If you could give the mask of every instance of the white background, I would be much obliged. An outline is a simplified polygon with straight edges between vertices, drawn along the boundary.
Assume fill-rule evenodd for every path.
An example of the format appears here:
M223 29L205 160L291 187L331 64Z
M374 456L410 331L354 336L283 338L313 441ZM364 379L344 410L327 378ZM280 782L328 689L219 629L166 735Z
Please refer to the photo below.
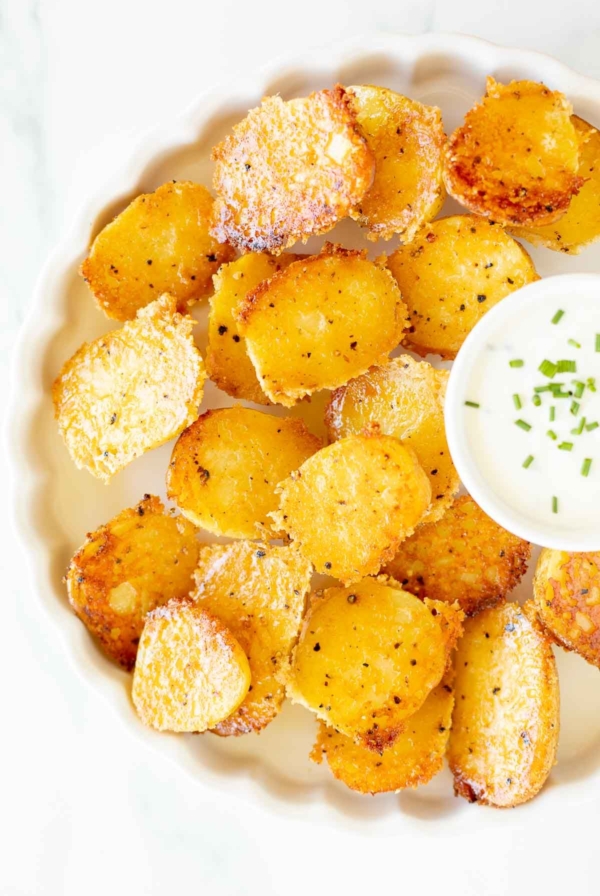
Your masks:
M25 560L14 544L4 502L0 514L3 585L0 597L0 681L2 685L0 751L0 896L94 896L98 894L236 894L365 893L381 890L414 894L524 894L532 891L598 893L598 808L594 824L584 826L575 808L566 807L563 828L528 832L515 812L506 812L506 827L465 843L453 837L395 839L313 826L212 794L132 738L105 704L78 679L51 627L28 609L29 597L21 579ZM11 350L43 258L86 195L98 191L144 130L188 104L202 88L276 57L376 28L414 32L437 30L469 32L501 43L545 51L589 75L600 78L600 6L596 0L574 0L560 5L553 0L346 0L305 0L294 7L280 0L167 0L0 0L0 147L2 166L0 297L0 374L7 381ZM0 401L4 406L8 388L2 387Z

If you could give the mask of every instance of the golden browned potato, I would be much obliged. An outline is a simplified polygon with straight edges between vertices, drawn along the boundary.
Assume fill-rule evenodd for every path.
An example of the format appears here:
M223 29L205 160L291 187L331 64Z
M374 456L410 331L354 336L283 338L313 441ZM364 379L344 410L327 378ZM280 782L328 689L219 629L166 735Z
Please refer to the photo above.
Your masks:
M432 690L421 707L406 720L404 729L391 746L379 755L320 721L315 745L311 754L312 760L320 764L325 757L334 776L353 790L366 794L372 794L394 791L426 784L441 770L450 732L452 712L454 704L453 688L449 682L438 685Z
M565 649L575 651L594 666L600 667L600 552L570 553L544 548L539 557L534 580L534 595L537 612L541 622L550 636Z
M459 478L452 462L446 438L444 419L444 400L449 372L435 369L426 361L417 362L410 355L403 355L371 370L335 391L326 410L326 420L331 440L359 433L366 430L378 431L402 440L415 451L418 460L430 481L433 502L423 521L435 521L445 513L460 485Z
M318 572L328 573L346 583L357 581L366 575L377 573L384 562L392 557L401 541L411 533L429 507L431 499L430 485L412 450L393 437L378 435L356 435L336 442L317 452L280 486L280 510L272 515L275 527L288 533L301 551L313 564Z
M72 559L65 578L70 603L77 616L97 639L105 653L128 670L134 667L139 641L147 613L172 598L181 598L188 595L193 586L193 574L198 562L199 546L194 527L185 519L165 513L163 504L157 497L146 495L136 507L125 509L109 522L88 535L86 541Z
M238 308L237 316L241 335L246 338L248 352L263 390L271 400L289 407L305 396L324 388L335 388L366 371L372 364L380 363L399 342L407 324L406 309L395 281L387 269L368 260L365 253L326 244L320 255L296 261L249 293Z
M579 192L572 198L567 210L556 223L532 227L512 227L511 231L514 235L527 240L534 245L546 247L553 250L571 254L578 254L587 246L600 238L600 133L583 119L572 115L572 122L581 139L585 141L580 148L579 177L585 181Z
M507 295L538 278L533 262L524 248L498 225L479 217L470 215L457 215L440 219L427 226L411 243L398 248L388 259L388 267L396 279L409 312L410 328L404 340L405 345L420 355L437 354L446 359L454 359L468 334L485 313Z
M134 672L132 696L135 707L143 723L158 730L180 732L201 732L214 727L235 711L247 694L251 679L248 660L239 643L227 627L204 609L188 600L175 599L149 613L143 630Z
M175 437L197 417L206 376L203 361L192 337L193 318L176 313L176 299L166 294L139 312L136 319L90 343L85 343L63 367L53 386L53 400L58 427L75 464L106 482L135 458Z
M380 238L388 239L397 234L408 243L423 224L432 220L442 207L446 193L443 183L442 162L446 140L439 108L424 105L385 88L374 86L359 86L348 88L358 123L375 158L376 166L373 184L355 209L360 224L368 230L367 238L373 240Z
M400 582L403 588L421 598L427 597L450 603L457 601L467 615L472 615L503 600L520 581L526 571L531 551L531 544L506 531L485 514L471 497L464 495L455 500L442 519L434 523L425 523L410 537L401 544L394 558L386 565L386 572Z
M193 523L215 534L239 538L258 538L261 534L274 532L269 514L278 507L276 487L322 446L321 441L310 433L300 419L277 417L238 406L207 411L182 433L174 447L167 476L167 494Z
M432 689L440 683L448 664L450 653L462 631L462 613L459 608L432 601L422 602L383 577L366 579L350 587L334 587L315 594L304 622L299 642L294 652L288 693L294 701L307 707L320 719L370 750L380 752L392 746L407 726L407 720L422 706Z
M234 313L242 299L262 282L286 267L299 256L291 254L283 254L277 257L263 253L250 253L222 267L214 278L215 292L210 301L206 363L207 372L212 381L221 389L233 397L267 405L269 400L260 387L253 365L247 353L245 340L240 334Z
M469 800L497 807L516 806L534 797L542 787L555 761L559 730L559 692L556 666L550 643L532 614L513 602L485 611L466 622L464 636L459 642L455 658L455 704L447 758L454 777L456 794Z
M229 627L248 657L252 680L250 691L235 712L214 729L220 735L241 735L262 730L273 720L280 710L285 696L285 680L288 675L291 651L298 637L312 570L311 565L290 547L271 546L252 542L238 542L231 544L202 547L196 578L197 589L192 596L202 608L207 610Z
M109 318L125 321L133 319L139 309L151 303L164 291L173 295L181 312L212 291L212 277L222 263L233 258L233 250L228 246L220 244L209 232L213 200L206 187L188 182L168 182L152 193L140 195L97 235L80 270L88 283L98 305Z
M251 251L278 251L312 235L327 232L342 218L347 216L373 182L374 159L357 125L356 117L344 88L338 85L332 90L323 90L306 97L285 102L278 96L264 98L260 106L250 111L225 140L213 149L212 157L215 162L214 187L217 194L213 217L213 233L218 240Z
M492 76L487 79L486 96L467 113L463 124L450 137L446 153L444 175L448 192L468 209L504 225L542 225L558 220L582 185L584 179L578 174L580 139L571 120L572 106L560 92L551 90L542 84L529 81L513 81L506 85L496 82Z

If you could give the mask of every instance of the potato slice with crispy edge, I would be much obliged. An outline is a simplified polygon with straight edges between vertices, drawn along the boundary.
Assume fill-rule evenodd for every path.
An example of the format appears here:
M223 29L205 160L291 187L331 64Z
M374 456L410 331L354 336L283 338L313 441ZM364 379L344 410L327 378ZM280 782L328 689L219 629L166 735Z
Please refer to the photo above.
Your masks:
M251 679L248 660L240 644L225 625L205 610L188 600L175 599L149 613L142 634L133 679L132 699L137 712L144 724L162 731L187 732L202 732L217 725L235 711L247 694Z
M319 724L316 743L310 755L314 762L321 763L325 757L333 775L351 789L364 794L394 792L426 784L441 770L450 732L454 698L449 676L445 676L444 682L433 689L421 707L406 720L404 729L391 746L379 755L321 722Z
M471 497L464 495L455 500L441 520L421 525L415 533L401 544L395 556L385 567L385 571L399 581L403 588L421 598L427 597L450 603L457 601L467 615L472 615L504 600L506 596L520 581L526 571L531 552L531 544L505 530L483 512Z
M311 565L292 548L266 545L253 542L238 542L226 545L210 545L202 548L196 578L197 589L192 596L199 606L207 610L229 627L247 655L251 670L252 682L249 692L237 710L213 730L223 736L246 734L264 729L280 711L285 695L285 681L288 676L291 651L298 637L312 570Z
M455 658L455 704L447 758L454 777L455 793L470 801L497 807L512 807L528 801L540 791L555 761L559 730L559 690L556 666L549 640L538 623L532 606L510 603L485 611L465 623L464 636L459 642Z
M252 363L247 353L245 340L240 334L234 313L242 299L262 282L295 261L299 256L291 254L283 254L277 257L263 253L250 253L222 267L214 277L215 293L210 299L210 310L208 326L208 343L206 357L207 374L217 386L231 396L269 406L270 401L261 389Z
M469 333L488 310L510 293L535 280L539 279L532 260L524 248L498 225L474 215L457 215L440 219L427 226L410 244L400 247L388 258L388 266L399 286L409 314L410 328L404 340L405 345L420 355L437 354L446 359L453 359Z
M321 573L328 573L346 583L358 581L366 575L377 573L384 562L391 559L402 539L412 533L430 505L431 493L430 483L411 449L393 437L371 434L352 436L338 441L322 449L310 458L280 486L280 511L271 514L275 527L287 532L299 549Z
M260 106L250 111L225 140L213 149L212 157L215 162L213 183L217 195L213 215L213 233L218 240L251 251L278 251L310 236L327 232L342 218L348 215L370 186L374 175L374 159L358 127L349 97L341 84L330 90L324 90L286 102L277 96L264 98Z
M180 312L212 292L212 277L222 263L230 261L234 253L230 246L219 244L209 232L213 198L207 189L199 184L173 181L162 185L153 192L138 196L95 237L87 257L81 267L81 273L88 283L98 306L110 318L123 321L133 319L139 309L151 304L162 292L169 292L177 301Z
M371 240L388 239L398 233L404 242L409 242L422 225L432 220L441 209L446 194L442 173L442 163L446 140L439 108L425 105L382 87L372 86L357 86L348 89L359 125L376 160L374 182L355 209L360 225L367 229L367 238Z
M451 459L446 438L444 419L444 400L449 372L435 369L426 361L417 362L410 355L403 355L381 366L373 367L363 375L336 390L332 395L324 416L331 440L368 430L375 431L401 439L414 450L418 460L429 479L432 492L432 503L423 520L430 522L441 518L452 502L453 495L458 491L460 481Z
M553 640L565 649L576 652L592 665L600 668L600 552L569 553L556 550L544 549L539 556L534 579L534 598L539 619L546 631Z
M464 122L449 138L444 165L445 186L451 195L470 210L504 225L542 225L558 220L585 181L578 173L580 140L571 120L572 107L561 92L551 90L542 84L526 80L512 81L507 86L497 82L490 76L487 80L485 97L466 114Z
M269 514L278 507L276 487L322 446L322 441L309 432L302 420L290 417L281 418L239 406L206 411L181 434L174 447L167 475L167 494L193 523L215 534L238 538L254 538L275 533Z
M176 313L176 299L166 294L139 312L136 319L90 343L85 343L63 367L53 386L52 394L59 430L77 467L86 469L96 477L108 482L112 476L137 457L175 437L197 417L206 377L202 358L192 338L193 318Z
M572 198L567 210L557 222L533 227L511 227L512 234L535 245L570 254L579 254L586 246L600 239L600 133L584 120L574 115L571 119L576 131L585 142L580 148L579 177L585 181L577 194Z
M198 562L199 546L195 528L184 518L167 514L161 501L155 496L146 495L134 508L128 508L87 536L87 540L72 558L65 578L70 604L78 617L98 641L107 655L128 670L133 669L146 614L169 599L186 597L193 586L193 574Z
M450 653L462 631L462 611L457 607L430 601L422 602L385 577L366 579L349 587L333 587L314 595L293 657L288 693L293 701L308 707L320 719L368 749L380 753L394 744L406 726L407 719L420 708L433 688L440 683L448 664Z
M372 364L380 363L399 342L407 324L406 309L395 281L387 269L368 260L365 253L326 244L319 255L296 261L248 294L237 309L240 334L245 337L248 351L262 388L271 400L290 407L304 397L322 389L335 388L366 371Z

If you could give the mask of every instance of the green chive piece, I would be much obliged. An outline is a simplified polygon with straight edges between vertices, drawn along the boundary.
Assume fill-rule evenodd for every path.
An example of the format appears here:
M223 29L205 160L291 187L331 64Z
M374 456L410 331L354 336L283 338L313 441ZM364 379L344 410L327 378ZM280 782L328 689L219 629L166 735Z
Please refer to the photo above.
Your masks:
M539 394L534 394L533 398L532 399L534 406L539 406L542 404L542 400Z
M573 443L571 442L562 442L557 446L559 450L570 451L573 449Z
M481 404L471 401L465 401L464 404L469 407L475 408L479 408Z
M520 368L524 366L524 361L520 359L514 359L510 361L509 362L509 366L513 368Z
M568 344L578 349L582 348L581 347L581 344L575 340L573 339L568 339Z
M588 477L592 464L592 458L586 458L583 462L581 470L581 476Z
M555 420L555 406L551 406L550 409L549 414L549 418L550 422L554 422Z
M547 436L553 440L557 440L558 437L556 433L552 430L548 430L546 434L547 434Z
M598 428L600 425L598 422L594 421L586 425L586 431L592 431Z
M576 415L577 415L580 409L580 404L576 401L572 401L570 408L570 410L571 414Z
M524 430L524 431L528 431L531 430L532 426L528 423L521 419L519 419L515 421L515 425Z
M557 512L558 514L558 499L555 495L552 498L552 512L556 514Z
M553 378L557 372L558 368L556 364L546 359L540 364L538 369L541 373L549 378Z
M576 372L576 361L572 360L559 360L556 365L558 373L571 372Z
M595 335L595 350L596 352L600 352L600 333Z
M582 417L579 424L577 428L571 430L571 434L576 435L580 435L582 434L585 427L586 419L585 417Z
M513 402L516 409L518 410L522 408L522 403L519 395L515 393L514 395L513 393Z
M559 309L555 314L551 320L552 324L558 324L564 315L564 310Z
M534 461L534 457L533 455L529 455L522 464L523 468L527 469L532 463Z
M559 385L557 384L553 384L551 385L547 385L539 386L534 387L534 392L537 393L541 393L545 392L552 391L552 386L553 385Z
M591 377L587 379L586 385L589 390L594 393L597 391L595 378Z
M576 380L575 385L575 398L580 398L582 397L586 387L585 383Z

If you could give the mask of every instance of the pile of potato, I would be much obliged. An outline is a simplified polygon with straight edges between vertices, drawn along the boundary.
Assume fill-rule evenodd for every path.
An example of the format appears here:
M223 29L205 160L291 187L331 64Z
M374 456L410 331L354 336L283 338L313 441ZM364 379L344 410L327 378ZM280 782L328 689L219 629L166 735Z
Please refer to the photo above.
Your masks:
M137 198L95 237L81 270L100 309L123 326L81 348L64 366L52 389L58 427L75 463L106 482L144 452L176 438L166 476L166 493L180 515L150 494L90 534L71 561L66 578L70 604L109 657L133 673L132 699L142 722L159 730L238 736L261 731L276 717L286 696L310 710L319 722L313 756L351 789L364 793L395 791L429 782L447 755L458 795L493 806L515 806L539 792L556 758L559 700L553 641L600 667L600 556L542 552L531 600L522 607L505 599L526 571L531 546L493 523L460 487L445 437L444 396L448 373L425 360L429 354L451 361L476 322L507 294L538 278L532 259L511 233L556 250L573 253L600 236L600 138L560 93L531 82L497 83L490 77L485 96L447 140L440 111L376 86L337 87L297 99L265 98L213 152L215 200L202 185L173 181ZM369 240L400 238L388 258L326 242L318 254L282 254L284 249L331 230L345 216L356 220ZM325 443L289 409L326 389ZM211 301L206 358L194 343L189 307L207 297ZM255 407L200 408L207 376L224 392ZM448 192L467 212L436 219ZM198 529L223 537L218 544L200 544ZM316 589L314 572L331 578Z

